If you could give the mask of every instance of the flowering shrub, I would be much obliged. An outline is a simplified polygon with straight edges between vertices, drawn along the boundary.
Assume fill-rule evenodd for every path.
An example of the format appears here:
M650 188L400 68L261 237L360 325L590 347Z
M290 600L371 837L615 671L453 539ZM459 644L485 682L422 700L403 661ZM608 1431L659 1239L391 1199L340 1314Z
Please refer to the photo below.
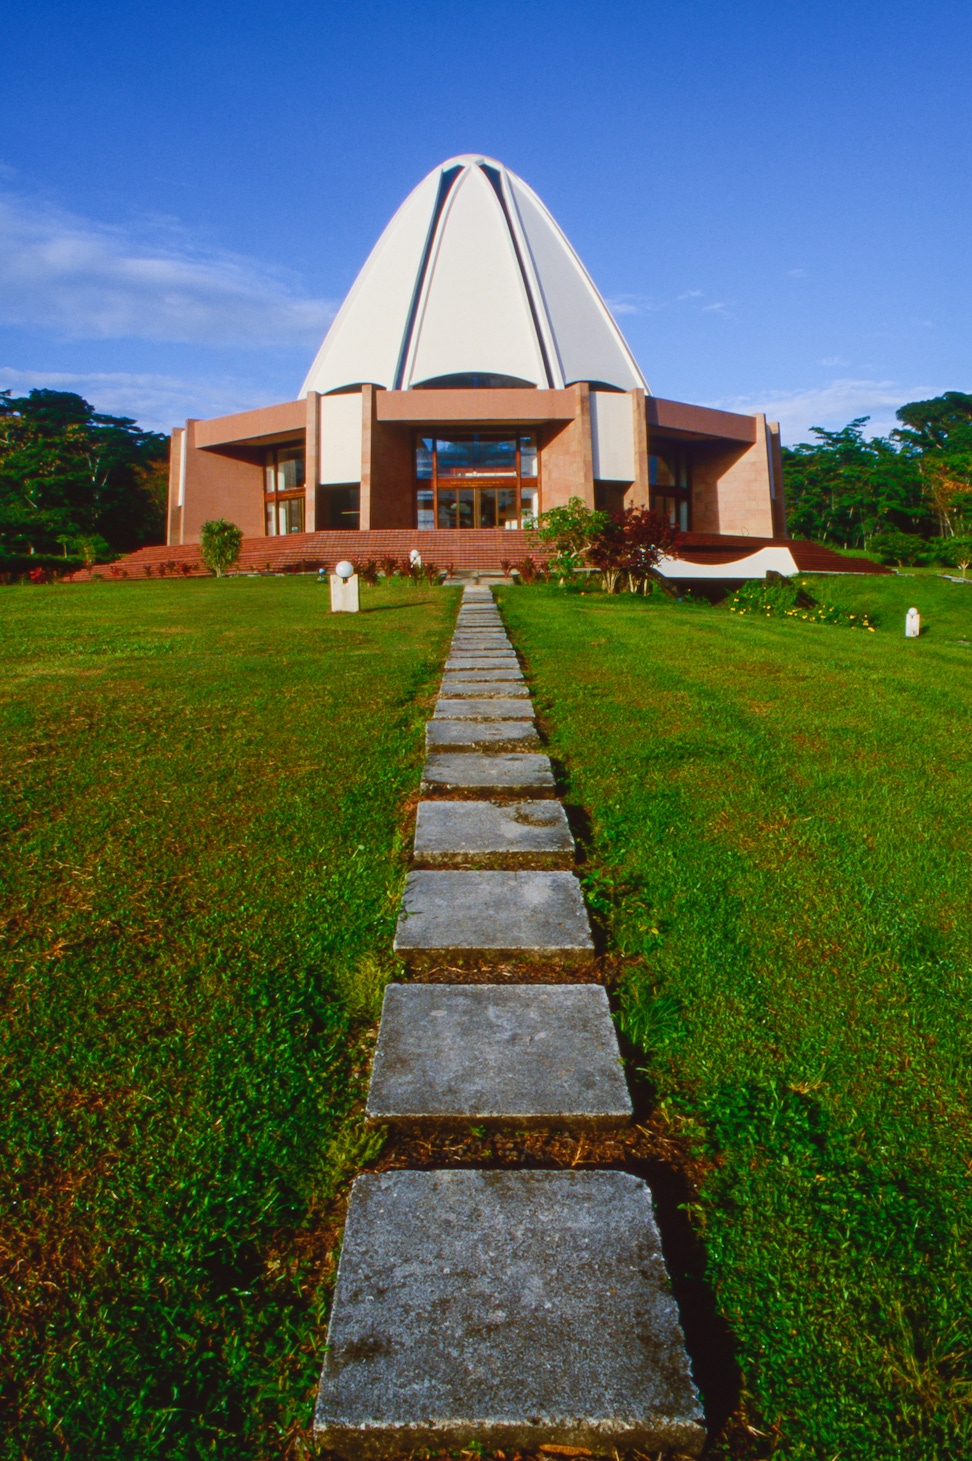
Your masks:
M528 555L517 564L513 565L513 571L516 572L521 582L527 584L534 582L537 578L544 575L544 566L538 563L532 556Z
M730 598L728 604L729 612L741 615L750 614L765 617L790 617L813 623L822 623L861 628L875 633L875 624L867 612L852 613L838 605L819 601L813 596L806 581L775 577L762 580L751 580L743 584Z

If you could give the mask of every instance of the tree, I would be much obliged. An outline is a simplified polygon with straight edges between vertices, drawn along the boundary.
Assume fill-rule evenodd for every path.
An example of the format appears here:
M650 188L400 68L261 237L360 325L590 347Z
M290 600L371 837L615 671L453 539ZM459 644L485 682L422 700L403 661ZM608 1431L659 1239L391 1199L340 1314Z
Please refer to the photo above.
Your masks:
M561 582L570 581L582 566L586 551L598 534L606 529L611 520L609 513L591 509L578 497L572 497L565 506L553 508L542 514L534 531L539 540L555 549L556 553L550 564L551 569L560 576Z
M598 531L589 544L586 555L589 562L601 571L606 592L613 593L622 574L627 574L629 589L633 592L647 584L662 557L677 557L682 537L680 530L654 511L643 507L627 509L608 518L607 523Z
M133 419L99 414L81 396L66 392L35 390L25 397L13 397L10 391L0 392L0 542L9 549L34 551L52 548L60 537L103 536L114 549L125 551L164 537L164 504L159 501L158 482L168 450L167 437L140 430Z
M626 568L629 575L629 587L636 588L638 580L644 587L649 577L657 576L654 571L662 557L678 558L683 535L679 528L658 513L646 507L628 509L623 515L623 532L627 550Z
M242 532L238 526L229 521L220 519L207 521L201 527L201 554L206 565L219 577L238 560L243 538Z
M898 410L896 416L904 424L893 433L903 446L919 459L926 499L942 537L950 537L962 531L972 518L972 395L953 391L929 400L909 403Z
M890 530L915 532L928 525L920 463L915 452L888 438L865 440L863 429L869 418L861 417L834 433L815 426L810 432L817 440L783 450L784 474L789 527L794 536L839 543L845 546L866 548L872 535Z

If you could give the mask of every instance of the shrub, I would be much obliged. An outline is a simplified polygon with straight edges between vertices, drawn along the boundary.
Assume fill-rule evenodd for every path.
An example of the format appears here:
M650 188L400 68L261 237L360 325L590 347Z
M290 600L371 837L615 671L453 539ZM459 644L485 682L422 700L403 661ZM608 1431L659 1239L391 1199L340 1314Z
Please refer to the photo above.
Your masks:
M392 555L384 555L378 559L379 570L389 579L399 570L399 560Z
M624 574L631 592L649 592L649 584L658 563L662 557L677 557L682 537L680 530L651 509L642 507L628 509L612 516L596 531L587 549L587 560L601 572L605 592L613 593Z
M795 618L814 623L826 623L850 627L856 627L875 632L874 618L866 612L851 613L837 604L818 601L812 594L806 581L789 579L779 575L768 576L765 580L750 580L743 584L730 598L728 604L729 611L740 615L751 614L766 617L778 616Z
M59 577L69 575L80 570L84 565L80 557L74 556L66 558L59 554L35 554L17 553L9 554L0 552L0 574L7 583L25 575L29 576L34 569L42 568L51 577Z
M871 537L869 545L871 551L875 552L882 563L900 566L911 566L923 561L927 550L927 544L918 534L903 532L897 529L888 529Z
M360 579L368 586L376 586L379 580L379 566L374 558L367 560L357 571Z
M959 568L964 579L969 567L972 567L972 537L956 537L945 540L945 550L942 555L944 561L950 566Z
M539 541L554 549L565 565L575 558L579 561L597 534L606 528L611 520L609 513L590 509L579 497L572 497L565 506L557 507L541 514L535 534Z
M209 520L202 526L200 547L201 555L207 567L219 577L238 561L243 535L238 526L226 520Z
M530 584L539 576L540 570L539 566L532 557L527 555L519 564L515 565L515 569L521 581L526 584Z

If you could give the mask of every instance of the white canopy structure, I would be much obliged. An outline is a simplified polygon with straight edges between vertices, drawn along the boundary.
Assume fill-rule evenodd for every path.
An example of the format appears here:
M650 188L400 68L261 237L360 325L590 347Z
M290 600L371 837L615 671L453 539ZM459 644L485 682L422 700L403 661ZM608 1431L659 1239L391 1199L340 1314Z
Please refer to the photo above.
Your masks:
M475 154L451 159L429 173L402 204L373 249L326 336L301 390L333 395L369 383L393 390L456 386L562 388L579 380L618 391L648 390L640 369L605 303L562 231L533 190L500 163Z

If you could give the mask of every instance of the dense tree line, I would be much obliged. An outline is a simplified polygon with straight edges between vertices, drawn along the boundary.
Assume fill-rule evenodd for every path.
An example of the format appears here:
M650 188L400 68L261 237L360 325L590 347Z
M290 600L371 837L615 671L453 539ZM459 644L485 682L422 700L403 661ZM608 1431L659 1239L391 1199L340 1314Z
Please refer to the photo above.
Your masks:
M782 451L789 531L792 536L877 552L889 561L955 563L966 555L972 532L972 395L950 391L937 398L905 404L895 413L901 425L885 437L864 438L867 417L857 418L838 432L812 428L813 440Z
M145 543L164 541L167 482L168 437L141 430L133 419L100 414L78 394L48 390L33 390L27 397L14 397L10 391L0 392L0 554L62 553L84 557L130 551Z

